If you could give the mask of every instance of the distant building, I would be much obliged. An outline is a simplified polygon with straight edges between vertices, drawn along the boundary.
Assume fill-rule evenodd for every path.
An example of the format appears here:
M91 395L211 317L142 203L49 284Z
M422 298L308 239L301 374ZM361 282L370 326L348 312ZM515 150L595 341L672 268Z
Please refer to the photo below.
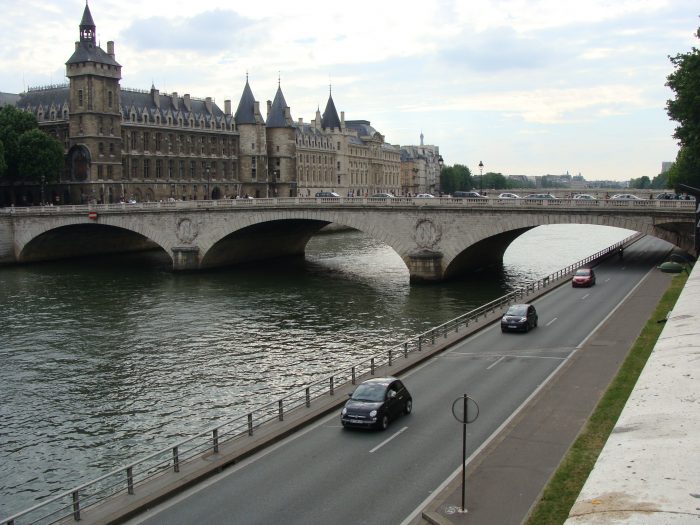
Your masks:
M665 173L669 171L672 167L674 164L674 162L672 161L663 161L661 167L661 173Z
M96 44L96 27L87 4L79 28L79 40L66 64L67 84L30 89L20 94L0 93L0 105L12 105L35 114L41 129L57 138L65 146L66 167L59 183L46 188L53 203L117 202L128 199L148 201L167 199L215 199L248 195L253 197L312 195L323 190L355 195L401 191L400 148L385 142L385 138L365 120L345 120L344 113L338 114L331 94L322 116L318 110L311 124L294 121L279 84L273 101L268 101L266 119L262 116L259 103L254 97L247 78L236 113L232 114L231 101L226 99L223 110L212 99L161 93L152 85L149 91L121 88L121 66L116 60L114 42L108 42L106 52ZM37 203L38 187L6 185L0 188L0 205Z
M420 146L402 146L400 151L401 157L401 187L400 194L405 195L414 195L422 193L440 193L440 173L443 163L438 146L424 144L424 136L421 131L420 138Z

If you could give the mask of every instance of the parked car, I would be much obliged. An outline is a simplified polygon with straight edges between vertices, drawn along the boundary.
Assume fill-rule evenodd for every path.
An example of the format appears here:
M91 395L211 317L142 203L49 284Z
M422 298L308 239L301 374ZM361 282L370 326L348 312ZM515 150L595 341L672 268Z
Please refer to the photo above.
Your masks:
M359 385L350 396L341 412L341 424L345 427L376 428L384 431L388 426L390 421L404 414L410 414L412 410L412 397L402 382L394 376L368 379Z
M531 194L525 197L526 199L539 200L556 199L558 198L553 195L548 193L543 193L545 194Z
M535 308L532 304L516 304L510 306L506 312L502 317L501 322L501 328L502 332L513 331L522 331L527 332L532 328L538 327L538 315Z
M616 194L611 197L611 200L645 200L633 194Z
M499 200L500 199L518 199L521 197L516 194L512 193L502 193L498 195Z
M597 198L589 194L578 194L573 196L574 201L575 200L597 200Z
M420 193L422 194L417 194L415 198L433 198L435 197L431 194L425 193Z
M482 195L475 191L457 191L453 192L452 197L457 198L470 198L485 199L486 197Z
M338 193L334 192L316 192L315 197L335 198L339 198L340 196Z
M575 273L572 279L572 287L589 287L595 285L596 281L595 271L591 268L579 268Z
M393 194L387 193L377 193L372 195L368 198L377 199L388 199L395 198Z

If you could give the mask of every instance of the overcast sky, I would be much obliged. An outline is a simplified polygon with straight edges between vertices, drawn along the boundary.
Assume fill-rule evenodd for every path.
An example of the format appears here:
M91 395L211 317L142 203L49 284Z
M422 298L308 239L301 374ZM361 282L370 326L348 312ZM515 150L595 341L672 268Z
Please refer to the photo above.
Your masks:
M248 72L251 88L263 111L277 90L278 78L294 119L312 120L317 108L324 110L331 84L335 106L348 120L366 119L393 144L417 144L422 130L426 144L438 145L447 165L464 164L477 173L480 159L485 171L531 175L579 173L589 180L619 180L659 174L662 161L674 161L677 148L664 104L673 94L664 84L672 69L668 57L700 46L694 34L700 24L698 0L425 0L421 2L384 0L344 2L321 0L262 0L239 2L227 0L171 1L89 0L101 48L115 40L116 59L122 66L122 87L149 89L153 83L160 91L214 98L220 107L230 98L235 112ZM80 0L0 0L0 92L19 93L28 87L65 82L65 62L72 55L85 3Z

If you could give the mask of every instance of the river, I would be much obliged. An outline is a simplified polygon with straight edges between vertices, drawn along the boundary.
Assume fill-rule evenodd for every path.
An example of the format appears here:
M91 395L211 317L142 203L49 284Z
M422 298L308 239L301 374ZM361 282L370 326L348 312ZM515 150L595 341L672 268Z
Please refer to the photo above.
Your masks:
M536 279L575 262L630 235L631 231L592 225L554 225L535 228L518 238L506 251L502 268L437 285L411 285L404 262L387 246L357 231L318 235L309 242L305 260L277 262L191 274L174 274L168 270L168 261L158 254L87 259L0 268L0 386L0 516L7 516L37 503L50 494L63 491L210 426L219 418L229 418L358 361L502 295L526 281Z

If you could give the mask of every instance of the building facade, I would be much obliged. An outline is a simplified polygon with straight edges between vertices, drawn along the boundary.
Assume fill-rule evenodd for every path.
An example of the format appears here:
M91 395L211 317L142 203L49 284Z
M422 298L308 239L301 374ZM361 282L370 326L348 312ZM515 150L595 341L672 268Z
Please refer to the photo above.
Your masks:
M402 146L400 150L401 154L401 195L414 195L422 193L440 194L440 175L443 165L443 160L439 152L438 146L424 144L424 136L421 131L420 138L420 146Z
M365 120L345 121L344 113L338 114L331 93L323 116L318 109L312 122L294 121L279 84L264 118L247 79L237 109L233 115L230 99L225 101L223 111L210 97L198 98L176 93L162 94L153 85L149 91L121 88L121 66L116 59L114 42L109 41L105 52L96 44L96 27L87 4L80 25L79 40L66 64L67 84L30 89L18 95L4 94L4 101L34 114L41 129L54 136L65 146L66 166L60 181L47 187L47 201L58 204L98 202L210 199L244 197L312 196L319 191L335 191L342 195L369 195L376 192L401 193L400 147L391 144ZM36 187L15 185L4 187L0 195L0 205L38 204Z

